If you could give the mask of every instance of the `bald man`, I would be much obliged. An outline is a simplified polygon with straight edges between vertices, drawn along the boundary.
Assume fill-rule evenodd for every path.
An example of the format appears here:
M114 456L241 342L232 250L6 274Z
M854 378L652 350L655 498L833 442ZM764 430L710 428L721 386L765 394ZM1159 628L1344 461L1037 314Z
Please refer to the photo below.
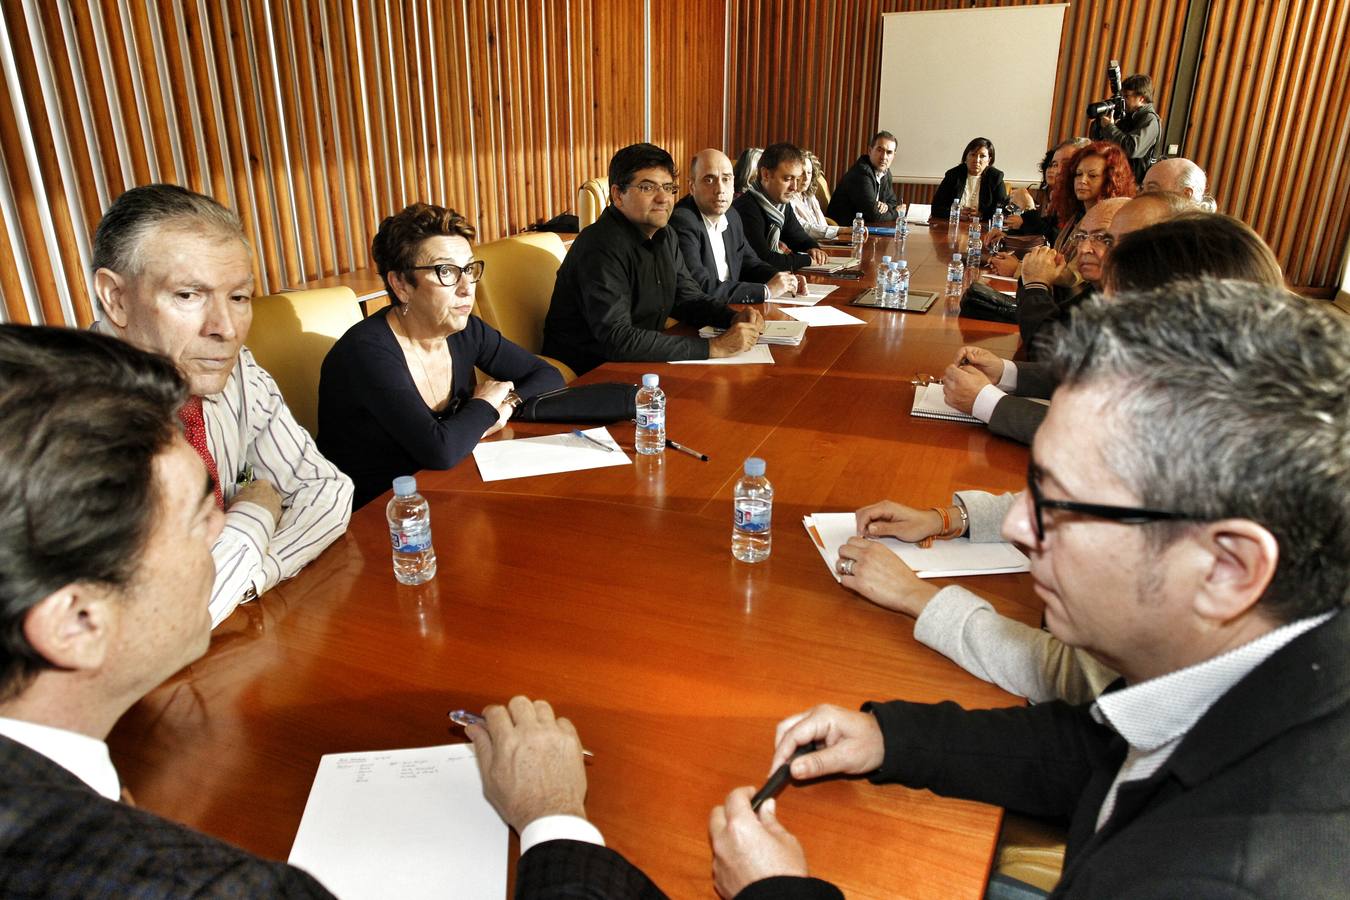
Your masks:
M1141 190L1144 194L1161 191L1175 193L1199 203L1206 197L1207 179L1206 173L1195 163L1188 159L1178 157L1159 161L1146 171Z
M944 398L949 405L972 414L986 422L993 433L1030 445L1048 407L1040 401L1049 398L1057 385L1044 364L1004 360L978 346L963 347L944 375ZM1116 198L1100 201L1084 218L1077 233L1079 252L1073 264L1083 279L1094 291L1101 285L1104 263L1112 247L1125 235L1197 209L1197 204L1179 194L1162 191L1129 198Z
M778 272L775 267L762 260L749 244L739 214L732 208L734 175L731 161L722 151L710 148L695 154L690 167L690 192L676 204L669 223L678 236L682 258L692 277L707 294L734 303L759 303L772 298L805 292L805 279L787 272Z

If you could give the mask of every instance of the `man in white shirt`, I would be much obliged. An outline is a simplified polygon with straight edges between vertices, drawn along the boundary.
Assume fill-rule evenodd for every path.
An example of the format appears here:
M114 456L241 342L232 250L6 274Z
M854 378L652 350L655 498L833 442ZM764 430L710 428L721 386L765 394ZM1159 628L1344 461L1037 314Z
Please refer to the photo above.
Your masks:
M1027 492L1004 519L1004 536L1026 550L1049 630L1065 644L1085 650L1123 677L1091 704L1044 703L1024 708L965 711L952 704L867 703L861 711L823 705L780 722L771 768L787 762L799 747L821 743L790 762L796 780L848 773L1070 822L1064 872L1055 897L1334 896L1344 892L1345 836L1350 834L1350 783L1341 764L1350 741L1350 465L1350 407L1343 376L1350 368L1350 322L1319 304L1268 286L1210 279L1089 302L1076 313L1052 352L1059 389L1031 452ZM759 879L805 874L802 849L771 814L750 812L751 788L737 788L710 819L718 889L727 897Z
M261 858L132 807L109 756L105 738L122 714L166 678L202 656L211 641L208 600L215 576L211 548L225 523L206 464L179 429L178 408L190 397L183 377L171 360L89 331L0 325L0 532L0 897L71 898L114 896L330 897L322 886L302 870ZM600 897L654 896L651 882L604 843L584 817L585 776L577 733L544 703L515 698L508 708L490 707L486 729L472 728L487 795L522 837L516 896L564 896L570 890Z
M294 420L276 383L244 347L251 322L254 286L251 254L237 216L212 199L177 186L158 184L132 188L113 202L96 230L93 249L94 289L103 317L95 328L171 358L186 377L193 397L182 413L189 440L217 479L217 500L226 511L225 527L213 550L217 573L211 601L212 625L219 624L239 603L252 599L299 571L345 531L351 512L353 482L321 455L310 435Z

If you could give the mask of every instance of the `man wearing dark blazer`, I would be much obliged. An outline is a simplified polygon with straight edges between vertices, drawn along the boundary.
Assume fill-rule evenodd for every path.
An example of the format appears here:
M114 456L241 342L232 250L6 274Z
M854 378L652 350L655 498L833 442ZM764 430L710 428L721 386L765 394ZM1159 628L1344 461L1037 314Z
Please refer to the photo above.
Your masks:
M331 897L321 884L303 870L265 859L129 806L104 740L120 716L150 690L206 652L212 629L208 603L215 573L210 547L224 524L204 462L185 439L178 418L189 388L172 361L110 337L83 330L0 326L0 535L0 896L63 898L110 896ZM506 707L488 707L486 728L471 728L487 797L522 838L516 896L660 897L659 891L620 855L601 846L599 832L584 819L585 776L577 733L545 704L517 697Z
M874 135L867 150L844 174L836 185L826 209L826 216L841 225L851 224L860 212L867 224L894 222L898 216L898 204L891 181L890 168L897 146L897 140L891 132L882 130Z
M694 156L690 169L691 191L676 204L669 223L677 233L682 257L691 276L707 294L734 303L758 303L776 296L792 295L805 290L805 279L780 271L760 259L748 242L739 214L732 208L734 175L730 159L718 149L705 149Z
M801 225L788 201L792 194L805 188L804 181L805 157L800 149L789 143L775 143L766 148L760 158L757 170L759 178L732 204L743 222L748 241L760 259L780 271L793 271L808 265L824 263L828 255ZM781 244L786 248L786 252L779 250Z
M816 740L822 746L790 762L797 780L847 773L1070 822L1065 867L1054 897L1337 896L1344 892L1346 835L1350 835L1350 783L1341 764L1350 752L1350 455L1350 413L1342 378L1350 368L1350 322L1318 305L1266 285L1210 279L1091 302L1077 312L1054 347L1052 365L1060 387L1035 440L1026 491L1004 519L1004 536L1025 549L1050 632L1122 674L1095 702L967 711L948 703L867 703L861 711L823 705L779 724L774 767ZM711 816L718 888L728 897L751 879L804 873L800 848L781 825L749 812L746 787Z

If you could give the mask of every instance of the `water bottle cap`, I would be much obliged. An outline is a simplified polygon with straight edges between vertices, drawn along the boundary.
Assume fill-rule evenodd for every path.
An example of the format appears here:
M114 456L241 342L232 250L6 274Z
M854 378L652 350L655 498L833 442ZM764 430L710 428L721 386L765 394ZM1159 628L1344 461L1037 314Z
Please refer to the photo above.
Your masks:
M401 476L393 479L393 489L396 496L403 497L412 495L417 492L417 484L414 476Z
M888 255L882 255L882 263L885 264L890 262L892 258Z
M642 378L642 385L647 388L656 388L659 384L659 376L656 374L644 374Z
M953 262L958 262L962 259L960 253L953 253L952 258Z
M896 263L899 268L907 268L907 261L902 257Z
M754 457L750 457L745 460L744 467L744 474L753 477L760 477L764 475L766 470L766 463L762 458Z
M898 263L893 261L888 264L889 270L894 271L898 270Z

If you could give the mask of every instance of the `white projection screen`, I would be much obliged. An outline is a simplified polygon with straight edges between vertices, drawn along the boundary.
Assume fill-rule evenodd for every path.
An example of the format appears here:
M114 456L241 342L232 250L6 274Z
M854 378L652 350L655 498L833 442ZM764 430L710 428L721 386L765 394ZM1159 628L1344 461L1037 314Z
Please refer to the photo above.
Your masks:
M897 135L897 150L891 167L892 177L906 182L937 183L946 170L961 162L962 151L970 139L983 135L995 143L996 165L1010 182L1040 182L1038 166L1046 150L1060 48L1065 3L1046 5L884 13L878 117L878 128Z

